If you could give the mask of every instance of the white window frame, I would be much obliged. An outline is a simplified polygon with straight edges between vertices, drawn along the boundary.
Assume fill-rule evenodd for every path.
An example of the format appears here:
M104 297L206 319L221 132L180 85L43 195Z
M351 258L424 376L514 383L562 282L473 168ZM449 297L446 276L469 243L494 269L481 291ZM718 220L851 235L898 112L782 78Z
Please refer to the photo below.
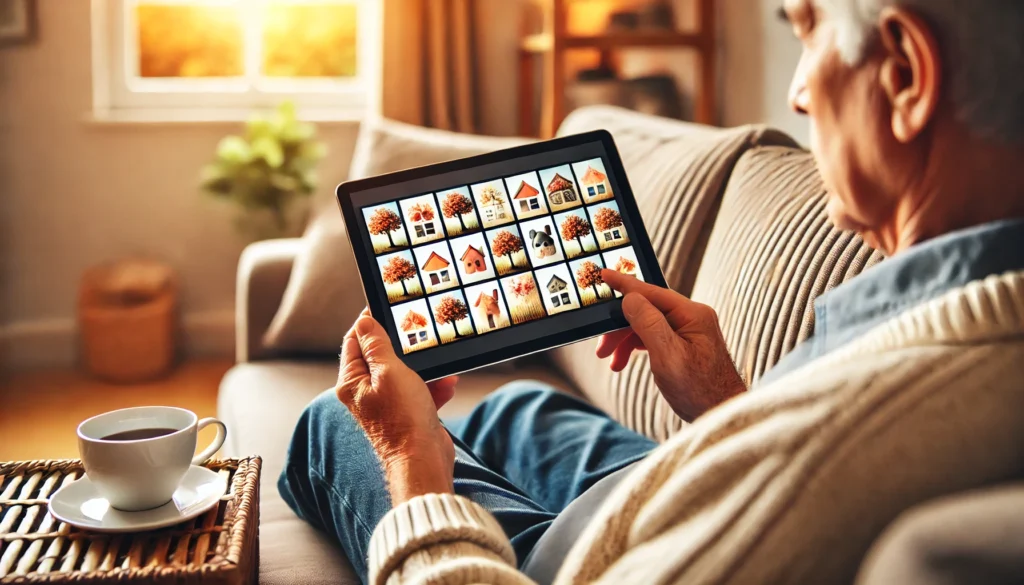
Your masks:
M286 100L294 101L303 118L315 121L358 120L379 114L382 54L383 48L380 0L351 0L359 6L357 78L351 80L303 79L273 80L248 77L237 79L143 79L127 75L138 65L135 44L126 42L126 36L134 27L134 5L139 0L92 0L93 118L102 121L234 121L247 119L253 110L270 108ZM258 4L266 0L206 0L215 5ZM254 69L256 55L245 55L248 70ZM196 3L196 0L160 0L165 3ZM256 18L254 9L248 11L249 18ZM255 35L255 27L249 27L247 34ZM300 0L307 3L319 0Z

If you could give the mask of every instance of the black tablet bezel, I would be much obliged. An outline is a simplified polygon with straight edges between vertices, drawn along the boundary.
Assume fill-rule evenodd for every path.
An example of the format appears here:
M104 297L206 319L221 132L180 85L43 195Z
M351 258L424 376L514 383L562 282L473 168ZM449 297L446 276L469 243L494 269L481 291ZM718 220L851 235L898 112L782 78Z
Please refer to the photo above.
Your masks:
M361 219L351 196L355 193L446 173L463 171L477 167L597 142L602 144L618 194L617 201L632 230L631 242L642 264L645 281L665 288L666 282L645 227L612 136L605 129L585 133L534 143L461 159L345 182L337 186L336 195L346 227L370 312L387 330L397 353L408 364L416 354L404 354L399 340L392 334L393 326L390 305L377 291L372 263L375 255L372 249L367 249L359 232ZM542 337L507 346L501 350L421 367L410 364L425 380L431 380L576 342L624 327L627 323L621 313L621 299L615 299L536 322L548 322L551 326L550 333ZM586 325L564 330L558 328L559 318L581 312L603 310L608 317ZM459 343L473 343L469 340Z

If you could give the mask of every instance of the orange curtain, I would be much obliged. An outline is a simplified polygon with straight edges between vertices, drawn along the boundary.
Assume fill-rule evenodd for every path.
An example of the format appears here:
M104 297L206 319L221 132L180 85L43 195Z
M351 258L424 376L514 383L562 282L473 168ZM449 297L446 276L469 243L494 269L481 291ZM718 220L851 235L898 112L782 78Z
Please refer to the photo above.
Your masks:
M384 0L384 44L382 109L385 117L413 124L475 134L478 130L478 99L476 65L474 54L474 0Z

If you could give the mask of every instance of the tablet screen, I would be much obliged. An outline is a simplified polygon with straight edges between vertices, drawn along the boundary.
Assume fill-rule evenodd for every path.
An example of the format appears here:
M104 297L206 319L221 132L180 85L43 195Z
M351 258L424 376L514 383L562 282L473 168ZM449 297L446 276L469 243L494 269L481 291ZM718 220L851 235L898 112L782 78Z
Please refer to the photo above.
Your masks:
M380 306L386 306L383 322L400 354L416 370L496 351L565 330L582 328L609 320L609 303L617 303L617 294L601 281L600 270L608 267L644 279L647 263L635 244L638 219L623 211L636 206L625 202L604 142L597 141L379 186L349 194L364 250L373 252L369 279Z

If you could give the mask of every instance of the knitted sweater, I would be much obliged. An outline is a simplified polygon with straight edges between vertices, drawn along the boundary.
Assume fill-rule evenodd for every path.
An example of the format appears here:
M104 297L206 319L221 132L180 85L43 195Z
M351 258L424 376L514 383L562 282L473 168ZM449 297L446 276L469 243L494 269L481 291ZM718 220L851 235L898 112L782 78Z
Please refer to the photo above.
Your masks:
M905 312L850 343L754 392L736 398L709 412L668 441L635 468L606 501L564 562L556 583L684 583L688 585L738 583L851 583L870 545L896 516L913 505L943 495L1024 476L1024 271L977 281ZM375 529L370 548L371 583L523 584L532 582L516 570L513 549L495 519L479 505L456 495L436 494L416 498L392 510Z

